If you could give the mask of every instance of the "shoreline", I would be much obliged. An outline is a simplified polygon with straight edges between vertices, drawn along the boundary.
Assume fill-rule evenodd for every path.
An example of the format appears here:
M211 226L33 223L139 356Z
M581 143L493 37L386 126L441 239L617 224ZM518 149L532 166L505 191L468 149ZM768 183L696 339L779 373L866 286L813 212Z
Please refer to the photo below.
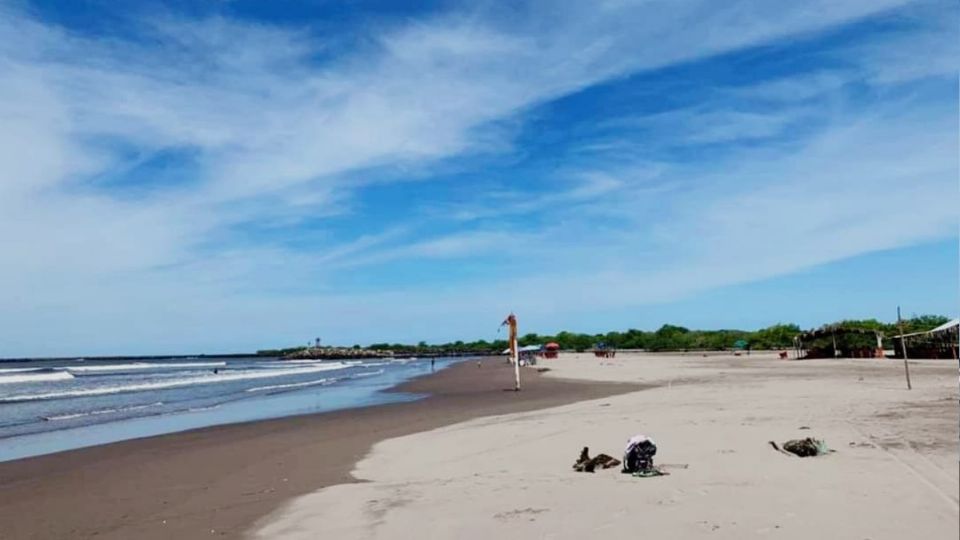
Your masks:
M546 377L530 368L525 371L524 390L518 393L503 391L512 388L512 370L499 359L487 359L479 370L473 362L461 362L437 372L407 381L386 391L427 395L419 400L204 428L27 458L0 463L0 519L9 538L144 538L240 536L259 520L294 498L333 485L357 482L350 471L380 441L442 427L480 417L532 410L641 390L640 384L577 381Z
M372 364L341 365L345 370L336 370L313 377L299 377L288 385L265 384L257 386L234 387L233 392L216 390L220 395L202 401L172 398L157 393L152 396L142 394L127 403L121 387L85 405L73 399L51 402L52 410L44 411L49 417L30 410L38 403L15 401L7 404L6 396L0 398L0 407L11 412L13 432L0 426L0 462L148 437L177 433L207 427L328 412L345 409L419 399L424 396L385 392L391 388L408 380L440 370L458 361L445 358L432 369L429 362L384 362ZM143 414L97 421L99 412L140 410ZM309 366L291 363L291 369L303 368L305 374L332 364L325 362ZM247 366L234 364L218 367L242 374L247 367L259 367L260 363ZM317 391L272 391L284 388L296 389L298 385L322 388ZM198 377L196 383L217 381ZM157 379L148 379L144 386L151 386ZM130 381L132 387L140 386L137 381ZM192 386L203 391L206 385L202 385ZM286 367L275 363L269 367Z

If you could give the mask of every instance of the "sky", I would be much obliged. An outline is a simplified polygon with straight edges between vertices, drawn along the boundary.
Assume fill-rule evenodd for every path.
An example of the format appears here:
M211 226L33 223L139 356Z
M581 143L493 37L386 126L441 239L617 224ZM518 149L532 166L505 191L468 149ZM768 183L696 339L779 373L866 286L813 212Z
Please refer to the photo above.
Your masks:
M907 314L960 312L958 141L958 3L950 0L743 0L446 2L334 1L46 1L0 0L0 356L214 353L304 344L316 337L338 344L494 339L506 313L516 312L522 333L655 329L666 322L697 328L756 328L787 321L807 328L845 318L893 319L899 304Z

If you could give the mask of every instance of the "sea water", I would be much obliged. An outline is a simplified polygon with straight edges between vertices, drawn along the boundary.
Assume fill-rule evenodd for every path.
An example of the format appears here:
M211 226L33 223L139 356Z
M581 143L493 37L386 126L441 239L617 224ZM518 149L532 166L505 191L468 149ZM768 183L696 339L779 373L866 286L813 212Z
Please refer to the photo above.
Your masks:
M319 361L253 357L222 360L204 359L163 359L136 361L37 360L0 363L0 461L220 424L304 414L415 399L421 396L382 392L395 384L449 365L453 359L437 359L435 368L429 360Z

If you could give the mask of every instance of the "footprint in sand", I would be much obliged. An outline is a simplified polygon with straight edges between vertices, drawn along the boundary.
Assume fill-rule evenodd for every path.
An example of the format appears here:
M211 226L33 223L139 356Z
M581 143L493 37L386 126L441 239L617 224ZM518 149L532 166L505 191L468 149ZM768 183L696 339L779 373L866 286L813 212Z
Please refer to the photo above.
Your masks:
M543 508L528 508L523 509L518 509L506 512L501 512L494 515L494 518L500 520L513 520L526 518L530 521L535 521L534 515L549 511L549 509Z

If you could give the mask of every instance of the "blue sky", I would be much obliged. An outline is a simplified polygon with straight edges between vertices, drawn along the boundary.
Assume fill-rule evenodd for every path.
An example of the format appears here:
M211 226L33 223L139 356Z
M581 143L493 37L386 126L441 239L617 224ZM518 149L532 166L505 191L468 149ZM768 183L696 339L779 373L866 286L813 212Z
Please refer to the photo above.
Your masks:
M425 2L410 11L398 2L143 2L0 2L0 356L211 352L299 344L317 335L336 343L494 338L498 322L513 309L526 333L658 327L665 322L703 328L753 328L786 321L807 327L851 316L891 319L898 304L908 313L958 313L958 7L951 1L866 0L790 2L761 1Z

